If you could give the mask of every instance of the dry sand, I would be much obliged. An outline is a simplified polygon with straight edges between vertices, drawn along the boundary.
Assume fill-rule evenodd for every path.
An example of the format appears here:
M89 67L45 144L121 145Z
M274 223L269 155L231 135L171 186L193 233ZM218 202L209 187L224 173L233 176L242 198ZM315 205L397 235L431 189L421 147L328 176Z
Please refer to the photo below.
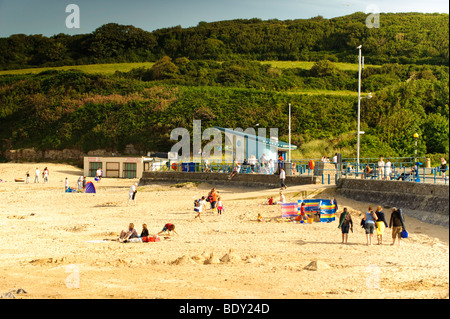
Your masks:
M259 212L266 219L279 219L281 212L280 206L258 205L272 194L277 198L278 190L233 189L217 187L226 209L222 216L204 212L202 220L194 219L193 200L207 193L212 186L206 184L171 187L167 185L150 185L137 188L137 206L127 207L128 189L137 180L105 179L96 184L97 194L64 193L64 178L68 177L72 187L76 187L76 180L82 173L81 169L64 164L29 163L15 164L0 164L0 178L7 181L0 184L0 295L23 289L27 293L13 294L16 298L30 299L93 298L251 298L304 299L449 298L449 228L422 223L406 214L406 222L410 237L404 240L401 247L391 246L391 231L387 228L382 245L367 246L364 231L359 225L361 218L358 212L365 211L370 203L361 203L337 197L339 208L348 207L355 223L354 232L349 234L349 244L342 244L337 222L306 224L271 222L257 223L256 218ZM139 234L145 222L152 234L158 233L166 222L174 223L180 235L152 243L121 243L112 240L131 222L135 223ZM313 185L289 188L285 193L289 202L306 196L330 198L334 189ZM50 171L49 184L32 184L35 166L42 170L46 165ZM14 182L14 178L23 177L28 169L31 174L31 184ZM391 215L385 207L386 217Z

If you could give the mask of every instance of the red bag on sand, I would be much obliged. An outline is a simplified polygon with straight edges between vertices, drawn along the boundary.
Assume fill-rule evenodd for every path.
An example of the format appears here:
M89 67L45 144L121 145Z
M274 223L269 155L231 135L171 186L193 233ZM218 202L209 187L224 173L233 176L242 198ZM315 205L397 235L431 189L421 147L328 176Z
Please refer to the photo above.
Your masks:
M158 237L153 236L149 236L147 237L142 237L142 241L145 242L159 242L160 240L160 238Z

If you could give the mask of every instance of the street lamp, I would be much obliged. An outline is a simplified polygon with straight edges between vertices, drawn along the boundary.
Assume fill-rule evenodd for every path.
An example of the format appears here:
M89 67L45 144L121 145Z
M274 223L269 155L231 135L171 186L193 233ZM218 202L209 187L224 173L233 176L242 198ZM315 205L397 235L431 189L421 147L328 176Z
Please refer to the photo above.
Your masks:
M418 137L419 137L418 133L414 133L414 136L413 134L415 141L415 146L414 161L414 166L417 161L417 149Z
M360 131L360 114L361 100L364 98L364 99L368 99L372 98L372 94L370 92L367 96L363 97L361 97L361 75L363 59L361 52L362 45L361 45L356 48L359 50L359 62L358 83L358 98L357 119L357 167L359 170L360 158L360 135L364 134L365 133Z
M291 105L289 102L289 149L288 162L291 163Z
M417 147L418 137L419 137L418 133L414 133L415 145L414 161L414 165L416 168L415 174L416 176L415 180L416 182L420 182L419 171L418 173L419 167L422 163L417 162Z

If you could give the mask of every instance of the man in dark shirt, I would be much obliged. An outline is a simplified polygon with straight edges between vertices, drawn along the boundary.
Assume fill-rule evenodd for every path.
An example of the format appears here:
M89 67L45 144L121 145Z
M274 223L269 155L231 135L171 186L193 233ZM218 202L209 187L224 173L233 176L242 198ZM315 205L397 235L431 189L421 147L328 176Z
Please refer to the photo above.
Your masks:
M389 228L392 228L392 235L393 241L392 245L394 245L396 240L397 237L398 239L398 246L400 246L401 236L401 231L406 230L405 228L404 217L401 210L394 207L392 211L389 224Z

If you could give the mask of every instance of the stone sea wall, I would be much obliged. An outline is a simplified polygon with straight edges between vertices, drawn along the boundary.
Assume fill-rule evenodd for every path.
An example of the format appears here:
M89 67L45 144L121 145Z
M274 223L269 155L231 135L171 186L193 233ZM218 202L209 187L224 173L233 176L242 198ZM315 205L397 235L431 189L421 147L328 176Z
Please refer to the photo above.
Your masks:
M406 214L414 217L424 222L449 227L449 185L442 185L400 181L369 180L367 179L339 179L337 185L336 193L340 196L363 202L375 203L385 207L396 207L401 208Z
M173 183L190 182L203 182L215 185L223 185L245 187L276 188L280 186L280 180L279 175L255 174L238 174L231 179L233 180L228 180L229 174L225 173L203 172L163 172L158 171L154 172L144 172L140 181L140 185L150 184L156 182L169 182ZM316 178L303 176L286 176L285 182L288 188L290 186L299 185L314 184Z

